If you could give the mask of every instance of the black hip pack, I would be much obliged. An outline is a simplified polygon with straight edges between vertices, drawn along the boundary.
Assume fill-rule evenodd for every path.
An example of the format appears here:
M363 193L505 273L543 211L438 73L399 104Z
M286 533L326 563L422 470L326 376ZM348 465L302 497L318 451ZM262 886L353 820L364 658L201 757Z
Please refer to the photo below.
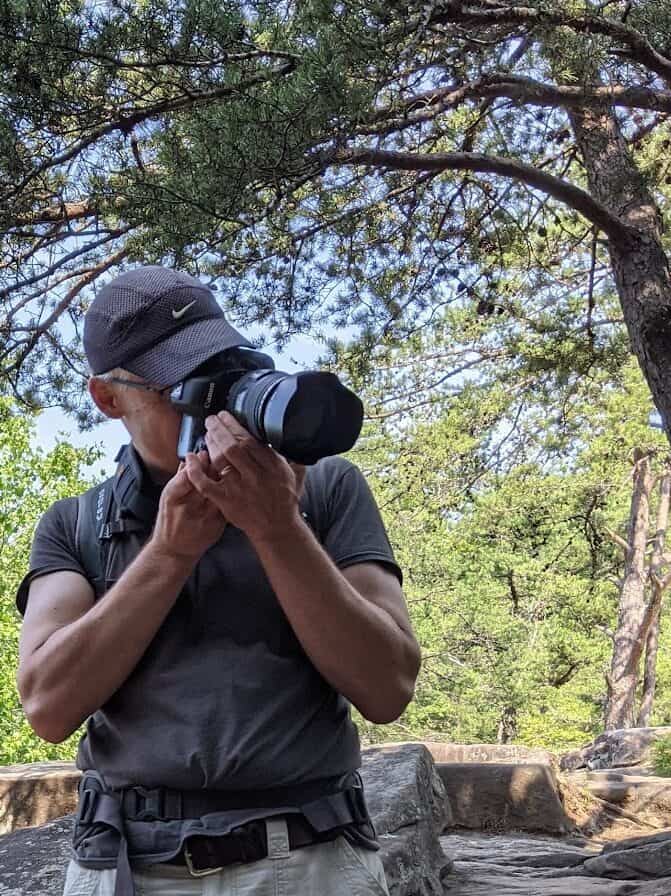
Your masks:
M131 858L141 863L151 863L152 856L137 855L129 848L127 822L138 821L154 822L198 819L211 813L250 811L247 820L213 837L187 836L178 851L187 857L186 863L194 877L208 872L194 868L191 862L193 853L203 855L214 852L224 864L256 861L268 855L268 846L260 820L282 817L288 822L290 848L296 848L331 839L352 826L366 829L369 837L375 840L375 831L367 809L361 777L357 771L346 776L342 789L316 795L326 786L336 786L333 779L285 788L254 792L196 791L135 787L118 790L108 789L97 771L84 772L80 784L74 836L75 847L95 825L103 825L115 831L120 839L114 896L134 896L135 890L130 865ZM170 856L159 860L165 863L176 857Z

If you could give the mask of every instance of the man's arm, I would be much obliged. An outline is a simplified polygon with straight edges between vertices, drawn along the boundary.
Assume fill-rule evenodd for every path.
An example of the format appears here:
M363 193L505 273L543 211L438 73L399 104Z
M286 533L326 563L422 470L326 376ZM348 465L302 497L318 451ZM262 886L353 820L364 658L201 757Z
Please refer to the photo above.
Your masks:
M156 549L149 543L103 599L95 605L93 589L85 577L73 572L55 572L35 579L30 586L27 608L21 632L17 683L25 714L36 733L45 740L56 743L65 739L112 695L131 673L172 606L192 567Z
M398 718L412 698L420 663L420 650L413 633L399 582L393 574L377 563L367 562L339 570L316 540L308 526L299 516L295 523L274 537L252 542L281 605L299 641L315 666L329 683L352 702L366 719L378 724L388 723Z
M31 583L26 611L21 632L17 684L27 718L39 737L55 743L64 740L77 729L84 720L111 697L131 673L170 610L199 557L221 535L225 524L223 518L194 491L185 473L181 470L164 490L154 531L148 543L103 599L94 604L93 588L80 573L60 571L38 577Z
M223 471L219 482L208 477L192 455L187 456L187 473L198 490L216 505L230 522L244 531L254 547L280 603L299 641L319 672L370 720L381 724L397 719L411 698L420 663L420 650L413 635L400 585L395 576L378 563L364 562L339 570L300 516L298 501L303 478L280 455L254 439L226 412L207 420L207 442L213 468Z

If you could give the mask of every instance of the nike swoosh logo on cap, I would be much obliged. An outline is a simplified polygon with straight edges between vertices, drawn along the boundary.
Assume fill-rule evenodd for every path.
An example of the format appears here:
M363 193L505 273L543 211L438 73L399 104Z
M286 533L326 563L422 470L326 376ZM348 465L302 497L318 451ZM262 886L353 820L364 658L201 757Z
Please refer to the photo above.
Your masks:
M192 306L196 304L196 299L185 306L181 310L172 309L172 315L175 320L177 320L184 316L184 315Z

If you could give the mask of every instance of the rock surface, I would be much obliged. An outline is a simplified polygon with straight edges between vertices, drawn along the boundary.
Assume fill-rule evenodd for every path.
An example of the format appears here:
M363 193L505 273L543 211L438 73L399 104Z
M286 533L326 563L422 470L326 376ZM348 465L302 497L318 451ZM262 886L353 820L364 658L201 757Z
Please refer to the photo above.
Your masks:
M659 727L622 729L606 732L584 747L565 754L561 757L560 766L562 770L572 771L580 768L597 769L606 769L644 764L649 761L651 744L657 739L671 736L671 727Z
M510 744L458 744L439 742L423 742L431 754L436 763L487 763L540 764L553 766L557 765L557 757L552 753L546 750Z
M362 772L369 808L381 845L381 855L390 892L394 896L439 896L443 893L441 878L449 869L449 862L441 848L439 838L442 832L452 821L449 807L444 788L428 750L421 744L392 744L364 750Z
M625 804L630 811L636 812L655 809L671 816L671 779L649 775L636 775L629 772L624 773L617 769L589 772L579 777L580 773L574 773L574 781L579 782L593 794L611 803Z
M19 828L39 825L74 811L76 807L77 784L81 774L73 763L52 761L27 765L13 765L0 767L0 835Z
M660 878L667 878L671 882L671 830L654 835L634 838L606 845L599 856L592 858L585 862L584 867L588 874L619 879L634 880L642 880Z
M370 810L381 844L381 855L392 896L439 896L443 893L441 879L449 870L449 861L440 847L439 836L451 819L444 789L428 750L420 743L377 747L363 751L362 776ZM0 837L0 896L61 896L69 851L72 817L68 816L38 827L26 828Z
M454 825L475 830L505 831L510 829L553 833L565 833L573 829L574 824L565 812L560 799L552 766L543 764L455 763L438 763L437 768L446 790L452 812Z
M445 896L668 896L671 892L671 876L654 880L617 880L587 872L586 866L597 861L594 850L599 848L575 845L565 839L525 835L499 836L474 833L470 835L450 834L440 839L443 847L453 860L452 871L443 879Z
M63 889L66 865L69 859L70 851L69 843L73 818L69 816L38 827L26 828L4 836L0 837L0 896L61 896Z
M627 768L589 771L584 769L564 774L566 778L574 788L578 788L600 803L604 811L614 819L618 819L618 835L620 839L633 835L623 830L625 823L638 829L633 833L659 830L668 827L671 823L671 779L658 777L650 773L638 774L639 765ZM604 829L606 833L612 825L608 823Z

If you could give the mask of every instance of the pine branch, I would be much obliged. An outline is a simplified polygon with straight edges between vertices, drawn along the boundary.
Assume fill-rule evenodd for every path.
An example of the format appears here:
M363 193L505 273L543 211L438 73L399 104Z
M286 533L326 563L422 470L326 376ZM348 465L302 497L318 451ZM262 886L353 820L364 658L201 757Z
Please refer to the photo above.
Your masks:
M127 256L129 249L123 248L102 261L94 267L88 270L57 304L45 321L33 330L23 349L17 355L14 361L0 372L1 377L9 379L11 374L16 373L21 367L30 353L34 350L42 336L46 334L53 325L70 306L74 298L88 285L96 279L99 275L117 264Z
M274 77L286 75L295 68L295 63L291 61L267 74L257 75L237 84L218 87L211 90L193 91L180 96L171 97L155 104L128 110L117 114L112 120L83 137L60 155L46 159L29 172L6 196L7 201L20 195L30 183L46 171L71 161L102 138L115 132L130 133L136 125L166 114L209 104L230 96L236 96L249 87L264 83Z
M427 154L368 149L337 149L331 153L322 155L322 161L327 168L329 164L344 165L368 165L390 169L414 171L430 171L463 170L496 174L525 183L569 205L606 233L614 241L626 244L629 240L630 229L605 207L584 190L564 180L525 163L508 158L474 153L439 153Z
M575 108L611 106L642 109L659 112L671 113L671 90L657 90L645 87L604 86L594 88L547 84L528 78L503 73L489 75L477 81L458 84L445 88L414 95L400 104L396 101L387 107L377 110L371 115L366 126L358 128L356 132L361 135L383 135L431 120L441 113L459 106L467 101L492 100L500 98L530 106Z
M79 238L77 248L66 254L59 256L55 262L47 267L40 268L37 273L18 281L11 286L0 289L0 300L5 299L18 290L23 290L38 283L42 280L46 280L58 271L63 269L70 262L88 253L99 249L107 243L129 233L134 229L134 225L128 224L124 227L119 227L104 232L100 238L85 243L78 234ZM16 313L17 308L13 308L11 312ZM42 295L41 291L35 295Z
M520 25L536 28L566 27L580 34L599 34L610 37L626 47L628 57L671 81L671 60L655 48L640 31L626 24L602 16L588 15L579 16L563 13L560 5L557 11L520 6L504 6L492 0L478 0L468 5L458 0L450 0L434 11L428 25L464 24L474 26L508 26Z
M15 226L20 226L53 223L66 223L70 221L97 215L97 210L91 203L90 199L84 199L74 202L65 202L21 215L15 218Z
M617 533L607 528L604 529L604 530L609 539L612 541L624 551L626 556L631 550L631 547L629 543Z

